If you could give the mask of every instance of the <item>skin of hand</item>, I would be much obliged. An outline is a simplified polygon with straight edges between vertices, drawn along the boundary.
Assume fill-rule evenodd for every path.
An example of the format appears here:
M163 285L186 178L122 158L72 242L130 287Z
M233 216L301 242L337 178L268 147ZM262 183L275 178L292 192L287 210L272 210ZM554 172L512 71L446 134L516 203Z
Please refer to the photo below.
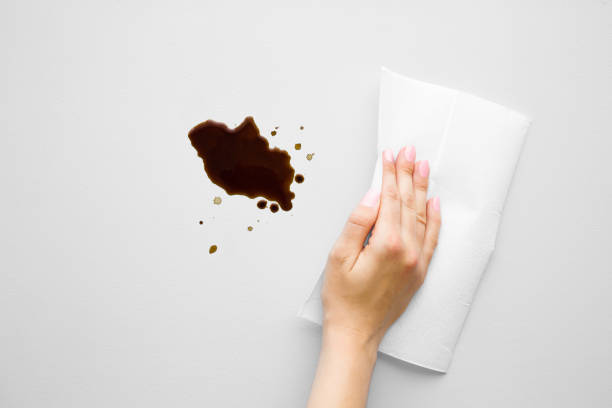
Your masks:
M351 214L340 236L329 254L322 292L322 300L324 309L322 346L317 371L308 404L309 408L328 407L362 407L366 404L369 386L379 344L387 330L403 312L424 281L428 267L436 247L441 223L439 198L427 199L429 165L427 161L415 162L416 152L414 147L403 147L395 160L390 150L385 150L382 155L383 177L381 191L369 191ZM372 232L367 245L363 245L370 231Z

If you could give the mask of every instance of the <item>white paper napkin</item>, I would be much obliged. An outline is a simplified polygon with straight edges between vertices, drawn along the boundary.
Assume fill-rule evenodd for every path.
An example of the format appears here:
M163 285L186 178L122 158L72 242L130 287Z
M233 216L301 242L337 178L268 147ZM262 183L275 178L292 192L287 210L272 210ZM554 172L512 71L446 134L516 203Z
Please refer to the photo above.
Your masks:
M380 87L378 141L378 158L372 182L373 187L380 188L382 176L380 158L383 149L392 148L396 154L403 145L415 145L418 159L428 159L431 164L429 196L441 196L442 226L437 250L431 263L425 283L416 294L405 312L389 330L380 346L380 351L405 361L440 372L446 372L480 279L495 245L496 234L507 193L529 124L528 118L502 106L462 92L404 77L383 68ZM322 320L322 308L320 295L322 275L299 315L320 324Z

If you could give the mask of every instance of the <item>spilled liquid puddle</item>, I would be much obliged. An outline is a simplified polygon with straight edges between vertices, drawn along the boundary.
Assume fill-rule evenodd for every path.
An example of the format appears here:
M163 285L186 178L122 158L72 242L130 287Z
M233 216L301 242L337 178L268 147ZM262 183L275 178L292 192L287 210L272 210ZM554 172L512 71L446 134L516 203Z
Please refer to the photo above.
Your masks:
M291 166L291 157L288 152L279 148L270 148L268 140L262 136L252 117L246 117L241 124L232 129L223 123L210 120L200 123L189 131L188 136L199 157L203 160L204 169L209 179L224 190L229 195L241 195L251 198L264 197L255 203L259 209L269 208L273 214L281 210L288 211L292 209L295 195L290 189L292 182L304 183L304 175L295 173L295 169ZM214 197L213 203L219 206L222 202L221 197ZM210 254L217 252L217 244L209 247ZM279 127L275 126L269 135L276 136ZM298 151L302 148L301 143L294 143L294 149ZM308 161L312 160L313 152L306 155ZM253 226L248 226L247 231L253 231ZM298 128L303 131L304 126Z
M287 151L276 148L270 148L268 140L261 136L259 130L252 117L247 117L237 128L231 129L222 123L209 120L198 125L191 129L188 135L192 145L203 160L206 173L211 181L225 190L228 195L243 195L250 198L263 197L271 201L277 202L281 209L288 212L292 207L292 199L296 196L290 189L294 177L295 171L290 162L291 157Z

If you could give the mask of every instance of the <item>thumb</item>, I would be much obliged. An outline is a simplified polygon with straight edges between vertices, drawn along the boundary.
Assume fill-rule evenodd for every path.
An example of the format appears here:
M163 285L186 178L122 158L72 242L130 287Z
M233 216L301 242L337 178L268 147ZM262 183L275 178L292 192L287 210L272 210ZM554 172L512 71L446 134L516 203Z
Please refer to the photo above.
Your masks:
M344 264L348 263L352 266L363 248L364 241L374 225L378 215L379 204L380 200L380 192L375 190L370 189L350 215L345 225L341 234L333 248L330 257L333 260Z

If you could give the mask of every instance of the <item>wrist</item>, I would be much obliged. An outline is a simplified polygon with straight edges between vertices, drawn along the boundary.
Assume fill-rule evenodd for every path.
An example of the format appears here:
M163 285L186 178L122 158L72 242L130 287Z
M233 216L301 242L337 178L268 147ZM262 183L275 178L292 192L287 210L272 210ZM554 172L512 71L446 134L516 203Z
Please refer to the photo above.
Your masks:
M334 326L328 324L323 326L322 350L336 354L343 354L350 358L363 360L369 362L373 365L376 362L379 339L367 335L354 329L344 327Z

